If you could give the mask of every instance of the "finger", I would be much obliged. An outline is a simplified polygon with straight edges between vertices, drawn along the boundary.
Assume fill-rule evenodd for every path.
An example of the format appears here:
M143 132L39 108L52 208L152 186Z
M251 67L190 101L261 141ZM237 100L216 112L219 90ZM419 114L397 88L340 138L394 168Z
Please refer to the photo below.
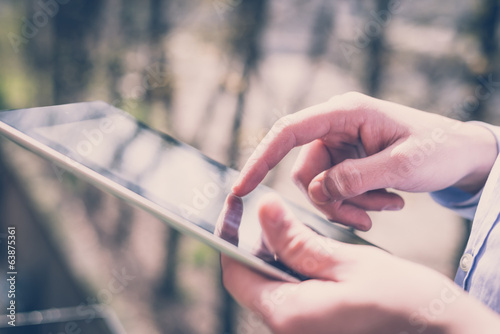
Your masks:
M404 206L404 202L403 198L399 195L388 191L384 189L379 189L370 191L344 201L345 202L353 205L367 211L381 211L385 210L392 211L396 211L401 210Z
M271 194L266 196L259 210L259 218L265 236L269 246L276 254L279 260L294 270L307 276L313 278L336 280L333 270L346 245L336 241L322 237L298 221L279 198L275 195Z
M315 203L311 197L308 190L309 184L317 175L331 167L331 153L319 139L303 146L298 157L292 173L294 180L300 189L305 192L315 206L323 212L331 220L363 230L371 228L371 221L365 213L350 207L341 207L341 212L338 212L339 205L332 205L328 202L324 203ZM385 189L377 189L351 198L343 203L352 205L365 211L400 210L404 205L404 201L399 195L387 192Z
M308 196L308 187L312 179L322 172L330 168L332 164L330 153L321 140L316 140L308 144L307 144L302 147L292 170L292 177L297 186Z
M322 204L313 203L317 209L319 209L330 221L349 226L361 231L367 231L371 229L372 225L372 220L366 211L371 210L371 211L390 210L397 210L404 205L402 198L395 194L386 193L389 195L393 195L397 196L393 200L386 202L380 199L370 199L362 198L369 194L364 194L347 200L331 202Z
M346 201L337 201L337 202L320 205L315 204L316 207L325 215L327 219L333 222L340 223L344 225L349 226L361 231L367 231L371 229L372 225L372 221L371 219L364 209L358 207Z
M241 198L236 196L230 193L226 198L224 205L220 213L215 226L214 235L218 236L223 239L237 246L239 242L239 228L241 224L241 220L243 212L243 203Z
M373 190L391 187L397 187L399 177L395 179L393 170L397 170L400 164L391 155L390 148L365 158L359 159L347 159L316 176L311 182L308 189L311 200L320 204L351 198ZM387 199L395 198L390 195Z
M254 189L264 178L269 171L294 147L303 145L325 136L330 132L339 134L347 141L357 141L359 136L359 127L364 121L363 111L349 115L349 126L347 126L347 112L354 107L351 100L340 97L325 103L314 106L284 117L274 124L272 128L262 141L246 163L232 189L233 193L239 196L244 196ZM332 117L331 111L336 111L336 117Z

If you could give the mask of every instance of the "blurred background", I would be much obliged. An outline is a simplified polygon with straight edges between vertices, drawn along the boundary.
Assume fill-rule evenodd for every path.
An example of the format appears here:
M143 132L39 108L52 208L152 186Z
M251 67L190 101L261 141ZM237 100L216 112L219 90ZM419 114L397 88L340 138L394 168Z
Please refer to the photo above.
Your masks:
M498 53L499 5L497 0L372 0L368 1L326 0L141 0L51 0L29 1L0 0L0 110L84 101L103 100L129 112L152 127L168 133L225 164L238 169L277 119L340 93L353 90L461 120L484 120L500 125L500 69ZM6 248L7 225L17 227L17 311L33 322L49 317L65 319L62 328L42 333L122 333L267 333L259 318L238 307L220 285L219 255L207 246L180 235L155 218L103 192L0 137L0 248ZM437 205L425 194L403 194L407 205L401 212L373 214L374 229L360 235L398 255L431 267L453 278L471 224ZM297 153L295 149L268 177L265 182L301 206L310 206L289 179L289 172ZM7 283L0 282L0 312L6 313ZM83 325L72 325L64 310L73 310ZM108 321L102 326L97 313ZM6 263L2 254L2 272ZM39 333L32 329L21 333Z

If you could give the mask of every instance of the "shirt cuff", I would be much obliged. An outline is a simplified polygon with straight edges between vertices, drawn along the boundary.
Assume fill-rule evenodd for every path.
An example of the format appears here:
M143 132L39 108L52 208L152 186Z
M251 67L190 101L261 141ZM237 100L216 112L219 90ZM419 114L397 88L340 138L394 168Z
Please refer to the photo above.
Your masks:
M464 217L472 220L476 211L480 198L484 188L475 194L471 194L454 187L450 187L443 190L430 193L431 197L439 204L452 210ZM500 128L487 123L476 121L468 122L485 127L493 134L496 139L498 152L500 152Z
M466 218L472 220L475 214L483 189L475 194L471 194L467 192L461 190L455 187L450 187L443 190L438 191L430 193L431 197L439 204L452 210L461 216Z
M476 121L469 121L471 122L466 122L469 123L474 124L485 127L487 129L492 133L496 140L497 144L497 152L499 152L500 154L500 128L499 126L495 126L484 122Z

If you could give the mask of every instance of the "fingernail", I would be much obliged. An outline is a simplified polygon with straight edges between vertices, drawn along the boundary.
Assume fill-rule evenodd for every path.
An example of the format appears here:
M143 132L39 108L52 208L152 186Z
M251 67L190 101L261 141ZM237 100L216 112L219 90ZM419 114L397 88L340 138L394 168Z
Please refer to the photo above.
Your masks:
M318 204L323 204L328 202L332 199L331 197L323 187L323 183L320 181L314 181L309 187L309 195L312 201Z
M238 187L239 187L239 183L236 183L231 186L231 193L235 194L235 196L239 196L240 194Z
M401 205L395 204L390 204L386 206L381 210L388 211L398 211L402 209L403 207Z

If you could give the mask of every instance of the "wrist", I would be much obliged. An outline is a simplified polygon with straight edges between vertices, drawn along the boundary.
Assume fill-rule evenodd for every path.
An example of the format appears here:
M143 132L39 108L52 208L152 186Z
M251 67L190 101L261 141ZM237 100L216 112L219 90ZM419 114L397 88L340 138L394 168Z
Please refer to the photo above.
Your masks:
M491 130L484 126L474 123L465 123L466 127L461 128L462 132L464 146L460 149L464 150L466 161L469 161L470 166L467 174L454 185L456 187L464 191L471 193L476 193L484 186L498 155L498 145L497 140Z

